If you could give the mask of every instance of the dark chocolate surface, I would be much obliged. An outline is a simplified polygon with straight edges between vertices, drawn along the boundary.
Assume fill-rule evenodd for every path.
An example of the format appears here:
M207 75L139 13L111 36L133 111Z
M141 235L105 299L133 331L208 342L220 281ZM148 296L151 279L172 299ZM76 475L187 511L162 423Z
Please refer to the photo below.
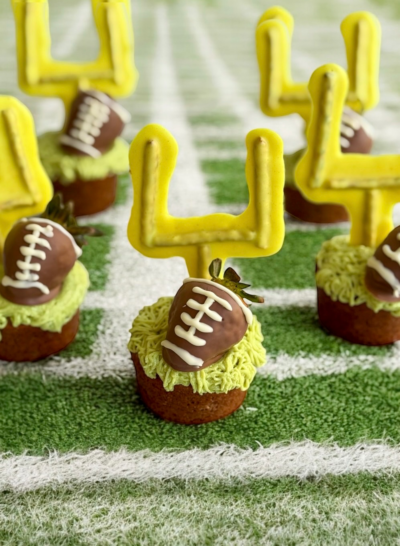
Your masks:
M400 301L400 297L395 295L393 287L383 278L377 270L367 265L365 279L365 284L368 290L378 299L382 301L393 302ZM392 230L380 246L375 251L374 256L384 267L391 271L400 284L400 264L385 254L384 248L387 246L393 251L397 251L400 247L400 225Z
M0 294L8 300L14 303L24 305L38 305L51 300L58 294L66 277L73 267L77 258L74 246L69 236L61 230L54 226L53 237L47 237L44 233L39 236L50 243L51 250L38 244L34 247L44 252L46 256L45 260L34 256L30 259L30 263L40 265L40 271L32 271L38 275L38 282L42 283L50 290L50 294L45 294L38 288L19 288L11 286L3 286L0 282ZM16 262L25 260L25 256L21 252L21 248L30 245L23 239L27 235L32 235L32 231L25 228L30 224L37 224L44 227L50 224L44 219L25 219L16 223L6 238L4 247L3 256L4 275L16 280L16 273L21 271Z
M231 347L239 342L246 333L248 325L241 308L234 298L216 284L193 281L186 283L180 288L175 297L170 310L168 329L166 339L181 348L187 351L192 355L203 360L204 364L200 368L189 365L172 350L163 347L162 352L164 360L175 370L191 372L206 368L220 359ZM213 327L213 332L205 334L196 329L195 336L206 341L204 346L195 346L175 333L175 326L179 325L188 332L189 328L182 320L181 316L184 311L193 318L197 315L198 311L187 306L187 302L191 299L201 303L205 303L207 296L193 292L193 288L197 286L214 293L229 303L233 310L231 312L215 301L209 308L214 311L223 317L222 321L218 322L204 314L200 323Z

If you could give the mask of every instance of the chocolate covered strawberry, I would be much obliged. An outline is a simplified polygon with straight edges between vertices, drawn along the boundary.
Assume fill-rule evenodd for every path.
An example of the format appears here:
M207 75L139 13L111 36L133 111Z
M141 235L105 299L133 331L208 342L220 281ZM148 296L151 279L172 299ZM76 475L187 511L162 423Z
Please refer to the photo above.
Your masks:
M400 301L400 225L392 230L380 246L376 250L373 256L368 260L366 269L365 284L374 297L381 301L394 302Z
M367 122L365 118L350 108L345 106L342 117L340 140L341 148L342 153L352 153L369 154L372 148L373 142L373 133L371 125Z
M240 278L231 267L226 270L222 279L218 277L221 270L221 260L216 259L212 263L209 270L212 280L187 278L174 298L169 315L169 323L166 338L162 343L162 352L164 360L175 370L187 372L197 371L207 367L216 362L232 347L241 341L252 321L252 314L244 299L255 302L263 302L262 298L243 292L249 285L240 282Z
M114 141L122 132L126 123L130 121L130 114L120 105L108 95L96 90L80 91L72 104L66 128L64 132L60 137L60 145L66 152L76 155L85 155L95 158L99 157L110 149Z
M100 235L101 233L90 227L78 226L72 212L72 206L69 202L64 206L60 195L56 195L50 203L41 217L29 218L22 219L15 224L9 233L5 241L3 256L4 274L0 284L0 294L6 299L14 303L22 305L38 305L49 301L57 296L67 275L72 269L77 259L82 254L81 247L86 242L83 235Z

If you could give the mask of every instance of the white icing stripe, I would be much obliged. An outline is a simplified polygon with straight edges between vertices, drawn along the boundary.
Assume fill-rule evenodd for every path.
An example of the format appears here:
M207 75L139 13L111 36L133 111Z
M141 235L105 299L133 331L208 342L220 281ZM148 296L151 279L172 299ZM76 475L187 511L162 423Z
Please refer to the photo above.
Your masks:
M191 299L187 302L188 307L196 309L199 311L194 318L190 317L187 313L182 313L181 318L182 320L182 315L185 315L186 323L190 325L189 331L185 331L179 324L174 328L175 334L195 346L204 346L207 342L195 335L199 323L200 325L202 319L205 314L214 320L222 321L222 317L214 311L210 310L210 308L215 302L214 298L215 294L210 291L211 297L207 297L203 303L197 302ZM233 310L229 303L230 310ZM192 291L194 292L196 287Z
M33 248L31 246L27 247L24 246L20 248L20 251L22 255L28 258L36 257L39 259L44 260L46 259L46 255L44 251ZM36 243L30 243L32 244L30 245L34 244Z
M350 108L346 106L343 111L342 118L342 123L346 124L356 131L362 128L369 137L373 138L374 134L373 128L369 122L362 116Z
M354 137L355 133L354 129L350 128L352 127L347 126L344 124L342 124L341 127L341 134L346 137L349 138L350 138Z
M187 341L194 346L205 346L207 341L195 335L196 329L195 327L191 327L188 331L184 330L180 325L177 325L174 330L176 335L181 338Z
M40 237L40 235L44 235L49 238L53 237L55 228L66 234L71 241L75 250L77 257L81 255L82 251L76 244L72 236L61 226L53 221L41 218L30 218L30 220L24 219L19 222L29 222L24 228L34 233L24 235L24 242L30 245L20 247L20 253L26 258L23 260L17 260L16 264L20 271L15 272L15 280L5 275L1 281L1 284L6 287L12 287L20 289L27 289L36 288L46 295L50 293L49 288L39 281L39 276L32 271L40 272L41 268L41 263L31 263L32 258L35 257L41 260L46 260L46 253L36 248L37 245L44 247L51 250L51 246L47 240ZM34 223L36 222L46 223L45 226Z
M50 250L51 250L51 247L49 242L45 239L40 239L36 237L33 235L27 235L23 238L28 244L32 244L33 243L37 245L42 246ZM28 228L26 229L29 229L29 225ZM53 235L54 234L50 235L53 236Z
M229 289L224 286L213 281L206 279L192 278L188 278L183 281L184 284L188 282L195 282L209 284L210 286L217 287L225 292L230 295L241 308L246 320L249 325L252 323L253 316L251 311L237 295Z
M87 90L86 93L97 98L99 100L108 105L121 119L126 125L131 120L131 116L129 112L123 107L107 95L99 91L95 90Z
M400 283L393 273L387 268L378 260L373 256L367 262L368 266L376 270L385 281L392 287L394 296L396 297L400 297Z
M209 325L205 324L201 322L197 319L197 315L193 318L187 313L183 312L181 315L181 319L183 323L189 326L193 326L199 331L203 333L211 333L213 332L213 328Z
M110 119L110 108L97 99L90 96L86 96L80 105L76 117L73 122L73 125L69 132L69 136L86 145L91 146L95 143L95 138L99 136L102 128Z
M78 246L73 237L62 225L58 224L58 223L46 218L34 217L32 217L27 220L34 222L40 222L45 223L63 233L64 235L68 237L75 251L77 258L79 258L82 254L82 249Z
M189 365L195 367L201 367L204 362L203 360L192 355L187 351L166 340L165 340L160 344L164 347L174 352L184 361Z
M67 135L60 135L59 141L63 144L70 146L79 150L94 158L99 158L101 155L100 151L93 147Z
M215 294L214 292L205 290L203 288L199 287L194 287L192 291L199 294L204 295L208 298L211 298L216 302L226 309L230 311L232 311L232 306L224 299Z
M5 287L11 286L12 287L23 289L38 288L42 293L48 295L50 291L47 286L39 282L29 281L20 281L12 279L8 276L4 276L2 280L2 285Z
M34 264L29 264L24 261L20 260L17 260L17 265L19 269L23 270L40 271L41 267L42 266L38 263Z
M396 263L400 265L400 248L395 251L392 250L389 245L384 245L382 248L384 254L390 259Z
M205 305L208 300L207 299L205 303L196 302L198 301L191 299L187 301L187 306L191 308L192 309L200 311L206 314L213 320L217 322L221 322L223 317L216 312L210 309L205 307ZM210 306L215 301L210 299Z
M350 143L346 138L342 137L340 139L340 146L343 148L348 148L350 147Z

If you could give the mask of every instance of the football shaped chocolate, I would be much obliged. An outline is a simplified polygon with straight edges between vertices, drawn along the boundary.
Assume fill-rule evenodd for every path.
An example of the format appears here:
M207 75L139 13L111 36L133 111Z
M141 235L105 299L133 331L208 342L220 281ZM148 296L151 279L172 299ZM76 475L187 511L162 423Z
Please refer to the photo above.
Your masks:
M217 278L220 270L221 264L220 260L215 260L209 270L212 274L212 280L200 279L186 279L174 298L170 311L168 328L166 338L162 343L162 352L164 360L175 370L186 372L191 372L203 369L218 361L232 347L242 339L252 321L252 313L243 300L243 296L254 301L264 301L260 298L244 293L242 289L250 285L239 283L240 277L230 268L225 271L224 279Z
M376 250L373 256L368 260L366 269L365 282L366 287L373 296L381 301L394 302L400 301L400 225L392 230L380 246Z
M345 107L342 117L340 141L342 153L350 153L369 154L372 148L373 142L373 133L371 125L366 121L364 117L360 115L348 107Z
M3 297L14 303L24 305L37 305L52 300L59 292L63 282L81 253L81 249L77 246L72 236L60 225L50 220L41 218L29 218L17 222L9 233L5 241L3 256L4 272L0 287L0 292Z
M80 92L72 103L71 109L65 130L59 140L61 147L70 154L90 156L94 158L99 157L110 149L114 141L122 132L126 123L130 121L130 114L112 98L104 93L93 90L89 90Z
M90 226L79 226L73 214L73 203L63 203L61 194L55 194L41 217L24 219L17 222L7 236L3 250L4 275L0 283L0 294L8 300L14 303L24 305L38 305L49 301L57 296L66 277L73 267L77 259L82 253L81 247L87 243L85 236L101 236L102 232Z

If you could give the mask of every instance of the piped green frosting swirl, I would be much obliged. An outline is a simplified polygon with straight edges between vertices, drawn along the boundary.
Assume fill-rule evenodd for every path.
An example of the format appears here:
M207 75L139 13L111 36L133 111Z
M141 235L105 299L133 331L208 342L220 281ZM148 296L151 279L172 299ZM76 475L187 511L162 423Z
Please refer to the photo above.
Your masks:
M7 324L9 320L15 328L21 325L28 325L52 332L61 332L62 328L74 315L83 301L89 285L89 276L87 270L78 260L71 271L66 278L59 294L52 300L44 304L33 306L27 306L11 303L0 295L0 343L1 341L1 331ZM3 271L0 268L0 279L3 275Z
M98 158L68 154L62 150L58 142L59 132L49 132L42 135L38 138L38 142L40 158L44 168L52 181L57 180L66 186L78 179L87 181L104 178L111 174L121 174L129 171L129 146L127 142L121 138L117 138L114 142L110 150Z
M166 391L172 391L176 385L192 386L194 392L201 393L226 393L231 390L236 389L247 390L255 376L256 368L262 366L266 360L266 354L262 344L263 337L260 324L255 317L242 340L227 352L221 360L203 370L191 372L179 372L172 369L162 358L161 343L166 337L168 322L168 316L173 298L163 297L152 305L143 308L133 322L128 349L133 353L138 354L145 373L149 378L154 378L158 375L162 381Z
M390 312L393 316L400 317L400 302L389 303L377 300L365 287L364 279L367 261L374 253L374 249L364 246L349 246L349 237L341 235L333 238L325 242L317 256L317 264L316 283L333 301L337 301L354 306L365 303L370 309L376 312L382 310Z

